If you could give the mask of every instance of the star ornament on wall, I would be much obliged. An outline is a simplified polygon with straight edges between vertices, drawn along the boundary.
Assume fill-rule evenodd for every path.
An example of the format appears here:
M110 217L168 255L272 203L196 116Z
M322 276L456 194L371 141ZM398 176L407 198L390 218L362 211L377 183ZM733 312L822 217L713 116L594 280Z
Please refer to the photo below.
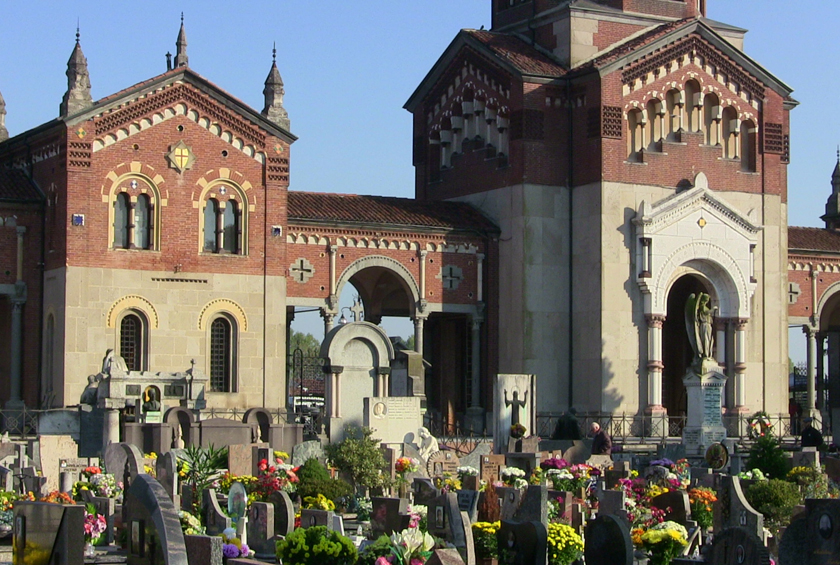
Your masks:
M180 173L182 173L186 170L191 169L195 160L195 156L190 147L186 145L184 141L180 139L177 143L170 147L170 151L166 156L170 164L170 167L175 169Z

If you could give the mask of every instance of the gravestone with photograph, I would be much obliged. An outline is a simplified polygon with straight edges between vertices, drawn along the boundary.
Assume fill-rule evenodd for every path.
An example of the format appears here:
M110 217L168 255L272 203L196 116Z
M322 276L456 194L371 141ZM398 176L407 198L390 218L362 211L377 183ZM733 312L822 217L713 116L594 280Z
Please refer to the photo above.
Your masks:
M382 534L391 535L392 533L402 531L407 525L409 517L408 512L408 503L407 499L386 497L371 497L372 506L370 522L374 538Z
M128 532L129 544L129 554L127 560L128 565L156 565L161 562L170 565L188 565L185 543L177 511L163 487L152 476L141 474L134 478L130 487L125 494L124 506L125 526Z
M306 528L319 526L323 526L330 530L333 526L333 522L334 512L316 509L301 509L301 527Z
M617 565L632 565L634 561L634 549L628 525L622 519L612 515L600 515L594 520L590 521L586 528L584 554L586 563L591 563Z
M216 493L214 489L205 489L202 493L202 509L205 518L204 522L207 535L218 535L231 526L231 519L222 509L217 499Z
M390 397L374 397L364 398L364 425L374 430L374 436L380 439L381 443L388 444L400 444L409 442L422 425L421 397L397 396Z
M502 520L497 535L497 541L499 553L499 565L547 565L547 533L546 526L540 522L519 523L506 520Z
M500 480L501 472L506 466L505 463L505 455L501 454L489 454L481 457L479 471L480 469L480 479L486 482L494 482Z
M276 528L275 524L274 515L275 508L273 504L260 502L251 502L248 512L247 535L247 540L249 548L254 549L257 559L274 558L276 538L275 533Z
M770 553L760 538L753 533L741 527L726 528L721 532L715 534L711 550L711 564L716 565L739 564L762 565L770 565Z

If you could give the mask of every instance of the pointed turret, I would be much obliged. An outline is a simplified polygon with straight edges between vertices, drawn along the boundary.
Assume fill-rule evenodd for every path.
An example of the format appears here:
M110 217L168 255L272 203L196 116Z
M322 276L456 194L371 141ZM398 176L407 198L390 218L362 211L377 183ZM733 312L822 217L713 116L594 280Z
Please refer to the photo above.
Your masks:
M837 157L837 161L832 176L832 192L827 201L825 209L825 214L822 218L826 225L826 229L831 229L835 230L840 229L840 148L838 148Z
M75 47L68 61L66 75L68 79L68 89L63 98L60 108L60 117L68 116L92 106L91 87L86 58L83 53L80 44L80 37L79 28L77 27Z
M5 125L6 109L6 105L1 92L0 94L0 143L8 138L8 131Z
M181 25L176 44L175 68L184 66L188 66L187 42L184 24L184 17L182 11L181 16Z
M288 114L283 105L283 97L285 93L283 82L276 64L276 43L273 50L273 60L271 69L265 82L265 86L263 92L265 99L265 106L261 114L271 121L288 131L290 128L290 120Z

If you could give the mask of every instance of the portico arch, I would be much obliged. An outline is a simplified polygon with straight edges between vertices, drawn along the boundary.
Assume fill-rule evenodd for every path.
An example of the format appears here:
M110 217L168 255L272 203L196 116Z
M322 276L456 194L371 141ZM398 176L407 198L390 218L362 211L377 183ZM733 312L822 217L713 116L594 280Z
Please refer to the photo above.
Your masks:
M353 284L361 296L365 309L366 319L376 321L384 315L415 317L417 305L421 298L420 288L414 276L403 264L395 259L380 255L374 255L357 259L343 271L336 282L336 295L340 296L344 287L348 282Z

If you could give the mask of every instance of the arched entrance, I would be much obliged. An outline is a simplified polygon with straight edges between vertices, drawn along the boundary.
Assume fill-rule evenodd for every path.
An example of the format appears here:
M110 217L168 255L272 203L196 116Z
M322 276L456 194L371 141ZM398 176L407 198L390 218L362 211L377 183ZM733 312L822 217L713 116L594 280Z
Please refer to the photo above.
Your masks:
M693 352L688 337L685 319L685 307L690 294L708 293L711 297L713 306L718 304L714 288L707 279L696 274L685 274L677 279L668 291L667 302L667 315L662 329L663 357L662 402L670 416L685 416L687 412L687 400L685 387L682 380L692 361Z
M840 381L840 285L833 293L829 295L831 289L825 293L829 297L822 299L818 309L819 315L819 328L818 351L815 370L816 375L815 392L815 408L823 413L823 421L828 417L833 436L837 438L840 425Z

